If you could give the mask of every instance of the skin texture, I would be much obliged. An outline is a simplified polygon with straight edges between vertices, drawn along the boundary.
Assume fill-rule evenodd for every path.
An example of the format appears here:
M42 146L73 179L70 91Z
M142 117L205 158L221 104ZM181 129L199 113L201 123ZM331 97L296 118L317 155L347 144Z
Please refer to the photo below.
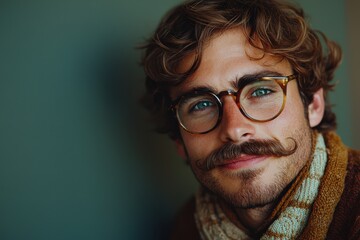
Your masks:
M224 105L222 121L217 128L206 134L191 134L180 128L181 138L176 143L178 151L189 163L194 175L203 186L221 197L224 201L223 207L225 212L236 212L236 218L229 216L236 224L249 229L255 229L262 224L285 188L294 179L305 164L310 158L312 142L311 137L311 127L318 125L323 116L324 108L324 102L322 88L315 93L313 102L307 107L308 116L305 115L304 107L299 94L296 80L288 83L286 104L282 113L274 120L262 123L251 121L241 114L233 98L226 96L222 99ZM293 74L290 64L285 60L266 55L261 60L254 60L248 57L261 57L263 53L253 48L247 43L243 30L236 28L214 36L207 45L204 50L201 63L196 72L180 85L170 90L172 100L197 87L208 87L218 92L230 89L237 90L234 82L243 76L249 74L255 74L267 71L279 73L279 75L286 76ZM265 155L250 155L242 154L228 161L225 165L216 167L210 170L201 169L198 163L203 163L206 157L214 151L229 143L239 145L250 140L273 140L278 139L286 149L293 148L296 142L297 148L294 154L283 157L277 157ZM187 70L195 57L190 56L183 60L179 67L179 71Z

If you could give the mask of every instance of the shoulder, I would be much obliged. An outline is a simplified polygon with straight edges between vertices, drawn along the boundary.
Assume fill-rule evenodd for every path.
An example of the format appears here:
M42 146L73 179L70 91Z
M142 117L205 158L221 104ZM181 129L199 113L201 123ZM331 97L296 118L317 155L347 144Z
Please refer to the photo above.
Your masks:
M348 158L347 173L345 181L345 187L343 193L334 213L333 219L328 236L332 235L337 237L328 239L344 239L344 235L347 236L345 239L360 239L360 204L359 206L360 198L360 151L349 149L348 152Z
M171 240L175 240L192 239L194 240L201 239L196 226L194 215L196 206L195 205L195 198L193 195L180 210L175 220L175 223L172 230L170 237Z
M345 185L344 194L348 193L351 198L355 198L360 201L360 151L349 149L348 152L348 160L347 173L345 181Z
M355 170L359 171L360 165L360 151L352 149L349 149L348 152L349 163L349 167L354 168L354 170Z

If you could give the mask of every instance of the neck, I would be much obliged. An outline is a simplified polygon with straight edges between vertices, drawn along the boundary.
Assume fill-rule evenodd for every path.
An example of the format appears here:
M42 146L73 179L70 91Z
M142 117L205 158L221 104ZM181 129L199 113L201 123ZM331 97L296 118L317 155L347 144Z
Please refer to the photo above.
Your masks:
M264 206L253 208L238 208L232 207L222 201L221 206L224 212L228 217L235 225L248 233L248 235L255 236L262 233L263 231L267 229L268 225L269 225L268 220L275 207L275 203L270 203Z
M237 219L240 223L241 224L251 232L255 233L261 231L264 225L272 212L274 208L273 204L268 204L268 205L261 207L249 209L235 209L235 213L237 217Z

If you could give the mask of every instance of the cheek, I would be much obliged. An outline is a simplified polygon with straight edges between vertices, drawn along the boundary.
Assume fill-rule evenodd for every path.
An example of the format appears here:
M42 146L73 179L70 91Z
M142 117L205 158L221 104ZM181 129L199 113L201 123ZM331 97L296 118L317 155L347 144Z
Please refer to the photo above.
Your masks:
M291 82L288 84L288 88L287 97L284 110L285 114L290 116L294 121L304 120L305 118L305 110L299 91L296 83L295 82Z
M275 119L271 121L266 124L268 131L274 133L275 135L277 131L283 134L288 135L289 132L293 132L296 129L300 129L309 126L307 118L306 118L303 104L299 96L292 99L288 99L284 108L281 114Z
M215 143L214 139L218 139L210 133L204 134L205 135L200 135L190 134L182 130L181 134L182 138L187 154L190 159L199 159L209 155L210 152L217 148L216 141Z

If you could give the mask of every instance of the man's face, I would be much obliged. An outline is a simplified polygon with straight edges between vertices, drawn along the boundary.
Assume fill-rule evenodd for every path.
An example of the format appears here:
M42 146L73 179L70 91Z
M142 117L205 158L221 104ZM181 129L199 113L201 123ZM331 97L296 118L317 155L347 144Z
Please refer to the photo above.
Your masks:
M254 122L243 116L232 97L226 96L222 98L223 106L223 113L221 122L214 130L205 134L191 134L180 128L182 140L177 143L180 150L184 152L197 179L205 187L236 207L251 207L262 206L275 200L289 183L293 180L310 157L312 144L311 130L308 120L305 116L304 109L298 90L296 80L288 82L286 104L282 112L276 119L266 122ZM170 96L174 99L193 89L201 87L214 89L218 92L231 89L236 91L234 82L245 75L267 72L275 72L282 76L287 76L293 74L290 64L286 61L267 55L260 60L251 60L248 56L257 57L262 56L262 53L249 46L241 29L232 29L214 37L204 49L201 63L196 72L180 85L170 90ZM296 151L288 156L276 157L271 155L241 154L233 157L210 169L204 169L202 166L210 154L229 144L238 145L249 141L266 140L274 140L276 139L287 149L294 148L296 142L297 146ZM192 64L193 56L190 56L179 65L179 71L185 70Z

